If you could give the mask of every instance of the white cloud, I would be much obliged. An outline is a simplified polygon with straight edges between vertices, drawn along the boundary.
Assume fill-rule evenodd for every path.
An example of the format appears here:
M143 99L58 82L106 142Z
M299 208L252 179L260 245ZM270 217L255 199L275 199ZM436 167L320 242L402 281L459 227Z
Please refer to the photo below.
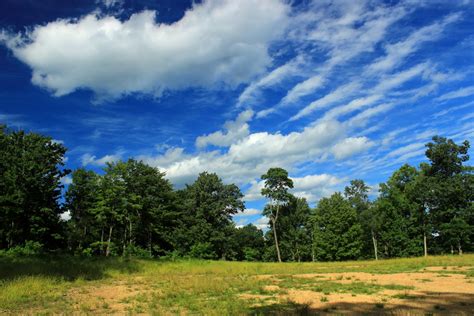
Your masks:
M199 173L204 171L215 172L222 177L225 181L240 184L248 183L254 179L258 178L272 166L278 166L291 171L297 163L312 162L327 156L327 152L333 152L333 146L346 139L346 126L336 121L322 121L306 126L301 132L292 132L288 134L261 132L251 134L231 144L225 152L217 151L200 152L194 155L186 154L182 148L169 149L165 154L154 156L141 156L139 159L166 172L168 178L174 183L179 186L194 180ZM366 137L359 139L349 138L348 142L338 145L342 149L334 156L347 158L351 153L357 153L368 147L371 143ZM351 146L349 149L344 146Z
M243 212L235 214L234 217L245 217L257 215L261 215L262 211L257 209L251 208L249 209L245 209Z
M460 98L468 96L474 95L474 86L468 86L470 87L465 87L458 90L447 93L442 95L437 98L438 101L444 101L453 99Z
M99 98L111 98L133 93L147 93L158 95L165 90L173 90L191 87L210 87L216 85L234 86L250 81L257 75L262 74L272 62L267 50L271 42L281 35L287 24L290 7L281 1L263 0L222 1L208 0L201 4L196 4L186 12L182 19L172 24L156 23L156 11L144 11L132 15L128 20L122 21L112 16L100 16L93 13L78 19L62 19L36 26L30 31L22 35L8 34L3 30L0 40L13 51L14 56L32 68L32 83L49 90L56 96L63 96L79 89L89 89L95 92Z
M325 82L325 78L320 75L315 75L302 82L299 83L292 88L281 101L282 104L286 104L295 102L301 98L301 97L313 92L316 89L323 86Z
M268 88L278 84L288 77L296 75L303 63L303 59L300 55L298 57L278 67L267 74L255 82L246 87L239 97L238 102L238 106L251 103L255 103L256 99L259 95L262 89Z
M290 190L295 196L305 198L309 203L315 202L322 198L330 195L336 191L338 187L344 180L335 176L327 174L316 174L314 175L309 175L301 177L292 177L294 188ZM258 200L262 199L261 191L264 186L264 181L257 181L253 180L252 184L245 194L245 200L248 201Z
M343 159L351 156L355 154L360 153L366 150L376 144L365 137L350 137L352 138L347 138L332 147L332 152L337 159Z
M212 145L224 147L224 146L228 146L236 142L245 137L249 134L249 125L246 123L252 118L254 114L252 110L247 110L239 114L235 121L227 121L224 125L226 132L219 131L203 136L199 136L196 140L196 146L200 148L206 147L208 145Z
M258 228L262 230L266 230L269 226L269 219L266 217L264 217L262 216L254 222L252 224Z
M345 85L339 87L330 93L319 99L312 102L307 106L301 110L289 120L293 121L308 115L318 109L322 109L327 107L335 103L335 102L342 101L359 88L360 88L361 84L357 82L352 82Z
M73 181L71 176L65 176L60 179L62 180L60 180L63 185L67 185L72 184Z
M378 59L368 67L368 72L384 72L389 71L401 64L405 58L417 50L424 42L433 41L439 39L444 29L448 24L456 22L460 18L460 14L450 14L441 21L428 26L423 27L412 33L404 40L396 43L387 45L385 48L388 54Z
M121 159L122 155L121 153L118 153L110 155L106 155L100 158L98 158L94 155L92 155L88 153L87 153L81 156L81 162L83 166L91 165L96 166L104 166L108 163L111 163L119 161Z
M125 0L96 0L97 5L98 4L101 4L105 6L107 8L118 7L123 6Z
M398 149L393 150L386 156L387 158L392 157L397 157L402 156L406 154L418 151L421 149L425 148L425 143L412 143L405 146L397 148Z
M71 219L71 215L70 211L65 211L67 212L62 212L64 213L60 214L60 219L63 221L67 221Z

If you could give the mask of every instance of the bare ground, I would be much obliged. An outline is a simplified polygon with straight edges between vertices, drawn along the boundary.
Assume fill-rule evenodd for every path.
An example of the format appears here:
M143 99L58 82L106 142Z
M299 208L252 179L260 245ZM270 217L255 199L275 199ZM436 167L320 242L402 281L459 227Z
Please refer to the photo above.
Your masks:
M474 315L474 280L461 273L451 273L458 271L466 271L470 268L460 267L428 267L418 272L386 274L376 274L357 272L302 274L296 274L291 276L293 284L298 284L299 280L303 283L314 285L330 281L345 284L356 282L386 286L405 286L411 289L384 289L373 294L361 294L333 292L315 291L304 288L285 287L282 276L278 275L261 275L254 277L266 284L261 288L264 294L241 293L238 298L251 303L255 314L364 314L417 315ZM85 313L104 314L145 314L148 310L133 309L137 301L150 301L151 294L159 296L160 290L148 282L136 278L79 288L71 289L65 298L73 304L75 312L79 314ZM303 308L298 312L280 312L280 305L289 302ZM275 307L268 310L269 305Z

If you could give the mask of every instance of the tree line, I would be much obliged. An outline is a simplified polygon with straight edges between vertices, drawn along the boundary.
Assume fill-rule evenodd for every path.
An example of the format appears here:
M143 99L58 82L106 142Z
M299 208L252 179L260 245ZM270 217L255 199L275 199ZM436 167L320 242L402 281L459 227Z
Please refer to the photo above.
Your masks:
M456 144L453 140L436 136L426 146L427 161L416 167L405 164L393 173L385 183L381 183L377 199L369 199L370 188L360 179L354 180L342 191L321 199L315 208L311 208L305 199L290 194L293 183L286 170L272 167L261 177L265 184L261 194L269 200L262 213L269 219L269 227L265 232L250 224L238 228L231 218L245 209L242 192L235 184L226 184L214 173L202 172L193 183L177 191L160 170L133 159L107 164L101 174L82 168L71 171L64 167L65 147L49 137L0 126L0 251L8 253L36 253L42 251L89 256L187 257L210 259L261 261L326 261L371 258L387 258L449 253L460 254L474 250L474 168L467 166L469 143ZM61 180L69 174L72 179L66 190ZM62 221L61 214L69 213L70 219Z

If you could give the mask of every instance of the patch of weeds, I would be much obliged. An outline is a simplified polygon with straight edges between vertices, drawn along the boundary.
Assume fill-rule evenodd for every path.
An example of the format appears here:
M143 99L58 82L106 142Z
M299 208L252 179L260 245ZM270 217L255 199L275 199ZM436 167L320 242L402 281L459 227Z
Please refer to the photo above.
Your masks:
M414 287L410 286L396 285L398 284L381 285L373 283L355 282L343 284L336 282L327 281L318 283L318 286L314 287L312 290L316 292L322 292L326 295L329 295L331 293L341 293L364 294L373 294L381 291L385 289L394 290L402 290L413 289Z
M421 282L425 283L429 282L433 282L433 280L431 279L420 279Z
M414 295L407 293L400 293L392 296L393 298L404 299L411 300L420 299L423 297L415 295Z
M328 302L329 301L327 297L325 296L324 296L320 298L320 301L323 302Z

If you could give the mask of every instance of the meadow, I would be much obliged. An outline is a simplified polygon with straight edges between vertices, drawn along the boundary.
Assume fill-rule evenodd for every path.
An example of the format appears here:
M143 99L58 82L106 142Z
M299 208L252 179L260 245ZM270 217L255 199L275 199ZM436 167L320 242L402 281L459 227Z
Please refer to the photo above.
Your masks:
M193 260L170 261L117 258L85 258L61 256L34 256L18 257L0 256L0 314L89 314L224 315L267 315L358 314L415 314L426 315L449 314L472 315L474 311L474 254L459 256L440 256L372 261L297 263L236 262Z

